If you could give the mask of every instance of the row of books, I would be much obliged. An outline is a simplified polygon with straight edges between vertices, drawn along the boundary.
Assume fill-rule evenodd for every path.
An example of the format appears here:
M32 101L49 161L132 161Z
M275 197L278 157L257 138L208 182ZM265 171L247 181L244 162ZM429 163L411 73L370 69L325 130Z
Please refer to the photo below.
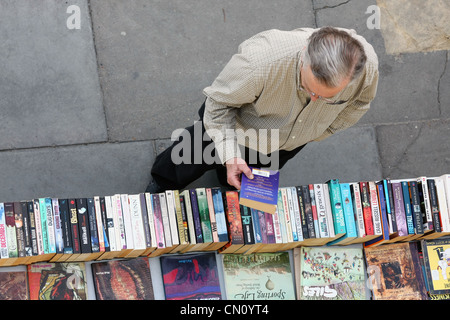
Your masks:
M240 205L238 191L223 191L219 188L200 188L181 191L171 190L157 194L144 193L131 195L123 194L100 197L69 199L41 198L28 201L0 203L0 265L28 264L41 261L55 262L101 260L125 257L158 256L167 253L184 253L194 251L218 251L222 253L249 254L255 252L273 252L286 250L301 246L344 245L363 242L366 247L395 242L437 238L450 234L450 175L446 174L439 177L410 179L402 181L385 179L380 181L340 183L338 179L333 179L325 183L279 188L276 212L272 214Z
M217 254L213 252L201 252L186 254L172 254L150 259L159 259L161 273L156 275L149 270L157 265L149 263L149 258L117 259L87 263L83 262L39 263L28 265L26 271L0 272L0 300L26 300L83 300L87 299L108 300L152 300L156 299L175 300L340 300L421 300L450 298L450 269L447 264L450 257L450 238L404 242L366 248L361 244L346 246L336 246L298 247L288 252L239 254ZM156 282L162 283L164 295L155 295ZM92 279L87 277L87 268L91 268ZM219 273L223 273L223 281L219 281ZM88 286L87 281L93 281L93 286ZM93 288L95 292L89 292L88 288Z

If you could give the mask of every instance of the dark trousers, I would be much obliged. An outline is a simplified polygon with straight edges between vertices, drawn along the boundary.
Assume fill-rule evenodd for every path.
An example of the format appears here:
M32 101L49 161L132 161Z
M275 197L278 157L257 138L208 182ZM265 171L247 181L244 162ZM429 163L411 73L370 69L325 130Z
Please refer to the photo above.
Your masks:
M166 190L183 190L187 185L201 177L205 172L214 169L216 170L220 182L223 186L227 186L226 167L216 160L212 165L204 162L202 157L201 163L198 163L199 156L194 153L200 149L194 150L193 138L187 141L181 138L160 154L156 158L152 168L151 173L153 178L159 186ZM188 150L184 148L190 148L191 162L177 164L172 161L172 151L175 147L178 150ZM304 145L290 151L281 150L277 151L279 159L279 170L283 167L289 159L293 158L304 146ZM251 159L253 163L249 163L249 154L254 151L245 147L242 155L249 165L255 167L268 167L266 163L261 163L259 153L255 164L253 157ZM202 138L205 134L205 129L203 125L203 118L205 107L204 102L198 113L201 121L201 130ZM209 139L202 139L201 151L204 151L209 145L214 143ZM189 136L194 137L194 125L185 129L191 135ZM277 155L273 153L269 155L271 158ZM186 145L178 145L183 142Z

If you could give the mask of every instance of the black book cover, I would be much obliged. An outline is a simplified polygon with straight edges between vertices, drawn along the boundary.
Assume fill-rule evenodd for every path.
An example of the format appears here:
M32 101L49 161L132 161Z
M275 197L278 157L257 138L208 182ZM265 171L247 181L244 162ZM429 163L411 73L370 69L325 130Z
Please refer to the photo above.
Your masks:
M68 203L69 207L70 220L71 224L72 243L73 245L73 253L77 254L81 253L80 234L78 228L78 220L77 209L76 200L74 199L70 199Z
M427 179L431 209L432 213L434 228L435 232L442 232L440 220L440 215L438 203L436 190L435 183L434 179Z
M81 253L92 253L90 242L89 221L88 217L87 200L84 198L77 198L76 201L77 212L78 224L78 228L80 239L80 243Z
M241 213L241 217L245 244L255 244L254 234L253 229L253 224L252 219L251 212L250 208L246 206L240 205Z
M100 252L99 240L97 228L97 224L95 206L94 198L88 198L87 200L86 198L88 213L89 229L91 248L92 253L93 252Z
M110 252L109 237L108 226L107 228L108 223L106 211L105 197L100 197L100 206L102 222L103 226L103 230L105 238L105 252Z
M34 201L27 201L26 204L27 204L27 208L29 219L30 228L31 246L32 254L33 256L38 255L38 249L36 229L36 224L34 210Z
M32 250L31 235L30 220L27 203L26 201L22 201L20 202L22 214L23 228L24 240L25 256L32 256Z
M67 199L60 199L58 200L59 204L59 207L61 223L61 227L63 240L64 251L62 251L66 254L72 254L73 252L72 238L71 225L69 210L68 201Z
M314 226L314 221L311 202L309 190L309 186L305 184L302 188L303 201L304 205L307 224L307 228L308 232L304 234L308 234L308 238L316 238L316 236Z
M305 240L310 238L307 225L307 220L306 216L304 199L303 194L302 187L297 185L296 189L297 193L298 204L299 204L300 215L302 227L303 238L305 239Z
M423 215L424 215L421 209L420 202L419 192L418 188L417 183L416 181L411 181L407 184L409 184L410 196L412 207L414 222L417 234L423 234L424 232L423 219Z

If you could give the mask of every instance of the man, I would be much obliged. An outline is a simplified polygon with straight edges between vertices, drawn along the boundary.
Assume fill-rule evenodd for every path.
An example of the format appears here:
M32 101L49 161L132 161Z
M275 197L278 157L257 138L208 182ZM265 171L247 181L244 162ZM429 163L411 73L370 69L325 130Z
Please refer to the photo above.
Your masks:
M240 175L245 174L249 179L253 177L248 164L258 167L267 165L267 158L272 159L280 169L310 141L320 141L333 134L354 125L368 110L371 102L375 97L378 80L378 60L372 46L353 30L326 27L318 29L303 28L290 31L270 30L258 34L240 44L239 49L212 84L203 90L207 98L199 112L203 133L214 141L203 141L201 151L214 144L218 163L209 164L204 162L178 164L173 162L174 148L180 147L179 143L190 144L191 159L199 153L190 139L181 139L157 157L152 169L152 180L146 192L159 192L166 189L183 189L186 185L200 177L207 170L216 169L223 184L225 173L227 183L240 190ZM186 129L189 134L194 134L194 126ZM255 153L257 157L249 163Z

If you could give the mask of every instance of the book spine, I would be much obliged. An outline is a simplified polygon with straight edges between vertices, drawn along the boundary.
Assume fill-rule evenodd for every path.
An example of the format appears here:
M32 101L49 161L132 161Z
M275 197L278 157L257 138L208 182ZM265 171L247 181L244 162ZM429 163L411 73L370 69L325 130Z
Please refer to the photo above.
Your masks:
M298 198L297 191L295 187L289 187L290 191L293 205L293 209L295 222L297 233L298 241L303 241L304 239L302 225L300 209Z
M327 218L326 206L325 202L323 186L322 184L314 184L313 186L314 190L314 194L319 225L320 238L326 238L330 237L329 228Z
M199 208L198 203L197 194L195 189L194 189L189 190L189 191L192 208L194 221L196 240L197 243L204 243L201 224Z
M441 220L442 229L445 233L450 231L450 223L449 210L447 204L447 202L445 190L444 179L441 177L436 177L435 180L436 192L438 203L440 216Z
M180 239L179 239L177 223L175 204L174 194L173 190L167 190L166 192L165 190L166 198L167 210L168 214L170 230L171 237L171 241L173 246L181 244L180 243Z
M4 203L4 204L6 227L6 231L8 247L8 252L9 258L13 258L18 257L18 251L16 233L16 229L14 217L14 204L12 202Z
M388 180L384 179L382 181L384 194L386 203L386 208L389 226L389 232L390 234L394 232L393 229L393 220L392 218L393 214L393 210L391 200L392 200L391 193L393 192L389 192L388 187Z
M210 221L209 217L209 213L206 195L206 191L205 188L199 188L197 189L196 190L197 194L197 198L199 210L200 219L202 228L203 238L205 243L211 242L213 241Z
M356 228L354 214L353 209L353 205L350 188L350 183L340 183L340 189L342 201L342 205L345 222L346 230L346 237L357 237L358 235Z
M144 193L140 193L139 196L140 205L141 211L141 222L143 225L145 240L145 247L148 248L154 247L152 244L152 238L150 230L150 225L148 209L146 198L146 196ZM153 226L153 221L152 224Z
M286 190L285 188L280 188L282 197L283 204L284 220L285 225L286 223L287 241L289 242L293 242L294 240L294 236L290 219L289 205L288 204Z
M314 222L309 191L309 189L308 185L304 185L303 187L302 185L302 191L304 203L307 226L307 227L309 238L317 238L320 236L319 235L315 233Z
M399 237L400 236L407 236L408 234L407 226L406 221L406 217L403 198L402 189L401 183L396 182L392 182L392 186L394 202L398 232Z
M28 256L32 256L32 250L31 235L30 216L28 210L27 201L22 201L20 202L23 218L23 227L25 246L25 255Z
M164 235L165 243L166 247L172 247L173 244L172 241L171 231L169 219L168 210L167 206L166 193L160 193L159 195L160 199L160 203L161 213L163 223L164 231Z
M389 235L389 225L388 218L387 205L386 196L384 190L384 185L382 181L378 182L376 185L378 192L378 200L380 209L381 219L383 231L383 235Z
M182 212L181 209L179 190L174 190L173 193L174 198L174 202L176 217L178 231L180 242L180 244L187 244L189 240L187 234L187 225L185 225ZM217 234L217 229L216 231L216 236Z
M8 244L7 241L6 221L4 203L0 203L0 257L1 259L5 259L9 258Z
M30 226L31 246L32 251L32 255L35 256L38 254L37 239L36 230L36 226L34 210L34 202L32 201L27 201L26 203L29 216Z
M430 202L429 195L427 180L428 179L424 176L417 178L417 180L419 188L419 194L421 201L421 205L422 209L425 213L426 220L424 223L424 227L426 231L429 231L434 230L433 225L433 219Z
M224 242L228 241L228 235L225 214L225 210L224 206L222 193L220 189L221 188L212 188L212 193L217 224L217 228L219 239L220 242Z
M280 226L282 241L282 243L287 243L287 231L286 227L285 218L284 208L282 195L281 188L279 188L278 192L277 207L276 214L277 214Z
M140 198L139 194L128 195L129 209L131 220L131 226L133 242L133 249L137 249L137 250L146 248L145 236L142 217L142 212L141 207Z
M118 250L127 249L127 246L125 230L124 213L123 214L122 200L121 202L122 196L119 194L115 194L112 198L113 211L115 223L114 223L116 238L116 243L119 244ZM126 206L126 204L128 202L124 202ZM132 242L131 245L129 246L132 246Z
M181 213L183 225L185 236L185 243L190 243L189 235L188 224L186 208L186 204L184 194L181 193L179 196L179 200L181 209Z
M146 192L148 193L144 193L145 197L145 201L147 210L148 222L148 227L150 234L150 239L151 243L150 247L155 248L159 247L158 246L157 239L155 215L153 208L153 197L150 193Z
M88 217L89 229L90 238L91 250L93 253L100 252L99 236L98 234L97 227L97 223L94 198L87 198L87 207L88 211L87 213Z
M117 239L116 234L115 221L114 216L113 201L112 196L105 196L105 201L106 221L108 240L110 248L110 251L118 251L119 245L116 240Z
M380 210L379 206L378 199L377 189L374 182L369 180L368 184L370 200L371 210L373 223L374 231L374 235L382 235L382 226Z
M192 209L192 207L189 190L184 190L182 193L184 199L186 215L188 228L189 242L192 244L197 244L196 239L195 229L194 220Z
M292 195L290 191L290 188L283 188L285 191L287 200L288 210L290 217L290 219L289 220L291 225L293 237L293 241L297 241L299 240L296 226L296 222L295 215L292 198Z
M25 249L25 239L23 227L23 218L22 207L20 203L21 202L14 202L14 219L16 230L16 237L18 253L18 257L24 257L26 256Z
M386 179L386 183L387 193L389 197L389 204L391 212L392 226L392 232L395 233L398 231L397 226L396 218L394 201L393 197L392 184L390 180L388 179Z
M244 240L241 219L239 200L239 196L237 191L226 191L225 195L227 204L227 211L228 225L229 231L228 233L232 244L244 244Z
M217 242L219 241L217 229L217 224L215 214L214 206L212 196L211 188L206 188L205 191L206 191L206 195L208 207L209 216L213 241L213 242Z
M122 248L131 250L135 248L134 238L135 238L133 227L133 224L131 216L128 194L120 194L120 204L123 222L124 229L125 241L126 245ZM117 203L117 206L119 206L119 203Z
M411 235L415 234L415 231L413 219L413 214L411 206L411 202L409 189L408 182L406 181L401 181L403 197L404 202L406 219L408 234L412 234Z
M314 188L312 184L309 184L308 187L311 204L312 211L314 222L315 233L318 238L322 237L320 231L318 217L317 210L316 201L314 193Z
M160 196L157 194L153 194L151 195L152 199L153 209L155 225L155 231L157 243L157 248L161 249L165 247L165 243L164 228L162 214L160 200Z
M354 213L356 220L357 224L356 224L358 232L358 237L362 238L366 236L366 232L365 228L363 211L361 199L361 195L359 185L359 183L352 183L351 186L352 197L354 208Z
M80 236L80 243L81 253L91 253L90 237L89 230L89 223L87 207L87 202L85 198L77 198L76 201L77 212L78 224L78 228Z
M101 205L99 196L95 196L94 199L94 214L96 221L98 238L99 252L105 252L105 235L103 222L102 215Z
M303 239L308 239L309 237L306 214L305 210L305 206L303 196L302 188L301 186L297 186L296 188L295 186L297 196L299 209L300 213L300 217Z
M110 252L111 250L110 245L110 241L108 229L108 222L106 206L106 197L101 196L103 197L100 197L100 211L103 228L103 235L105 248L105 252Z
M53 215L54 223L55 237L56 253L63 253L64 251L64 247L62 231L61 220L61 216L58 199L57 198L53 198L51 199Z
M434 230L437 232L442 232L439 209L436 192L435 180L433 179L427 179L428 188L429 192L430 203L433 221L434 226Z
M259 210L257 210L257 215L259 220L260 232L263 244L268 244L267 229L265 214L263 211Z
M50 243L50 238L48 232L47 216L46 199L44 198L39 198L39 207L41 226L42 237L43 249L44 253L46 254L50 253L49 247Z
M253 223L252 219L251 210L250 208L242 205L240 205L241 218L243 231L244 241L245 244L254 244L255 242L253 228Z
M38 250L38 255L44 254L44 247L43 240L42 227L40 209L40 203L39 199L34 199L33 201L35 221L36 229L37 244Z
M417 183L416 181L411 181L408 183L409 187L411 202L415 228L417 234L424 234L423 221L424 215L421 209L419 193Z
M257 209L251 208L250 208L253 225L253 233L255 237L255 243L263 243L263 238L262 231L261 227L259 214Z
M346 233L344 213L342 207L342 201L339 184L339 179L333 179L327 182L329 187L330 195L330 201L332 208L334 221L333 222L336 235L341 235Z
M360 182L361 200L363 210L363 214L366 233L366 235L374 235L374 227L372 217L370 198L369 188L368 187L368 183L366 182Z
M68 204L68 200L66 199L58 199L61 222L62 237L63 243L63 253L69 254L73 254L72 239L71 226L70 221L70 217Z
M266 231L267 237L267 243L272 244L276 243L275 236L274 223L273 218L273 214L265 212Z

